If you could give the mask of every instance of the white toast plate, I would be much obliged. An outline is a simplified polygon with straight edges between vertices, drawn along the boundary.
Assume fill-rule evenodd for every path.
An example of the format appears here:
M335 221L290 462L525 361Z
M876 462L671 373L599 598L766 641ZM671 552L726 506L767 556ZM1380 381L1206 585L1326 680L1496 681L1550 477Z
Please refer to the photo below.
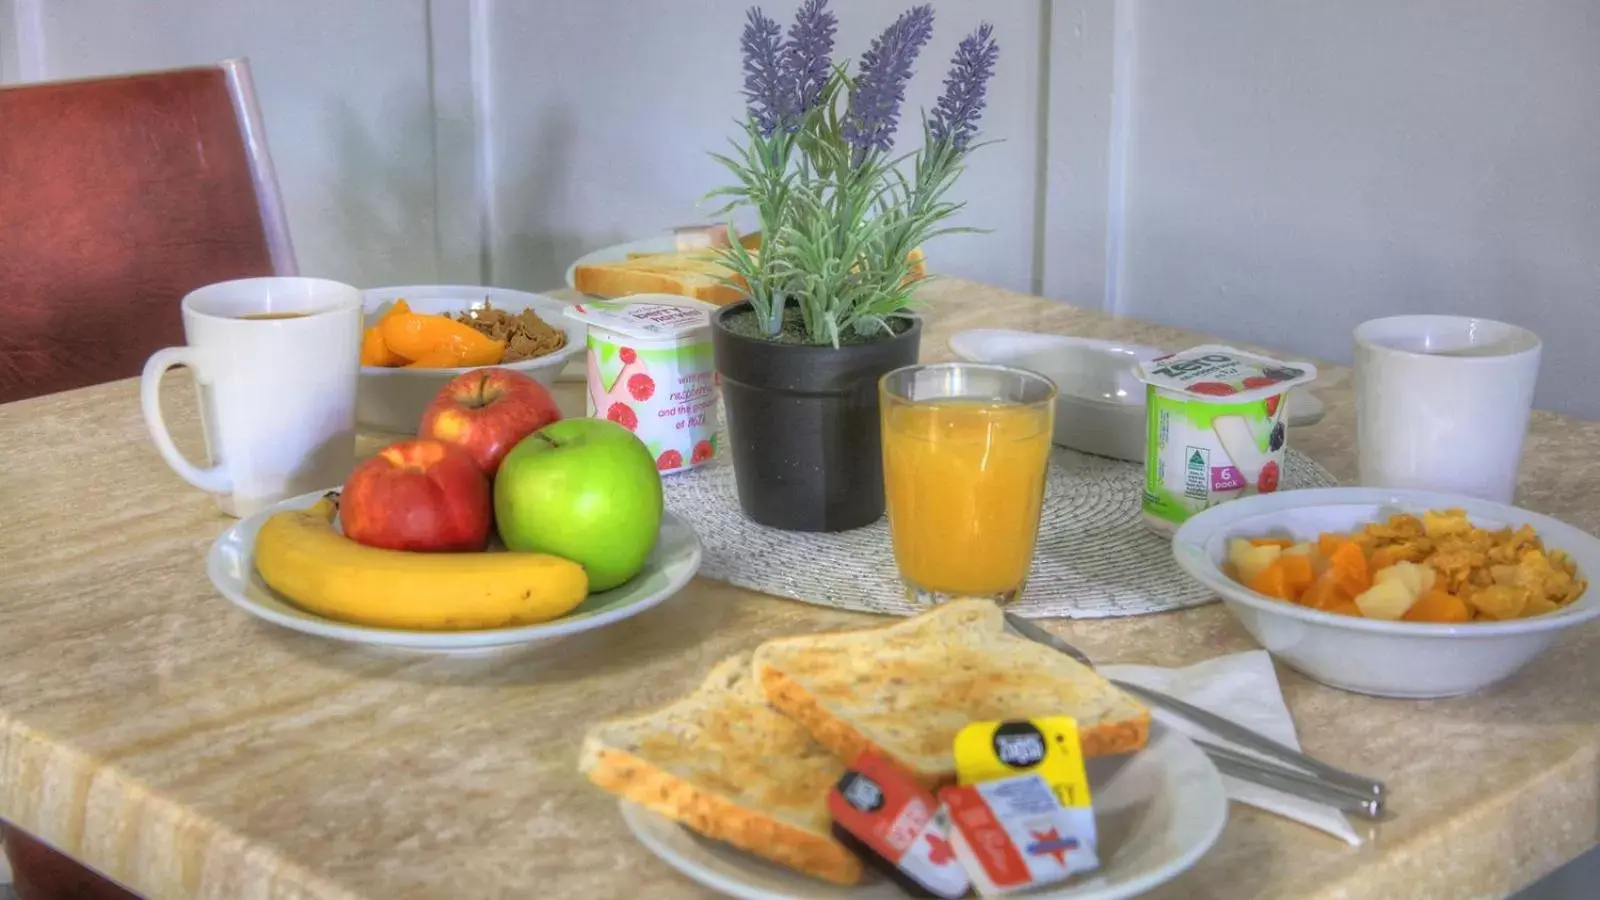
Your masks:
M1229 805L1219 773L1201 750L1184 735L1152 721L1148 747L1130 757L1090 760L1090 776L1102 864L1100 870L1051 888L1028 892L1026 896L1040 900L1117 900L1142 894L1178 876L1201 858L1215 842L1225 825ZM886 880L844 888L795 872L722 843L706 839L659 814L631 802L620 801L622 817L637 838L658 857L688 877L723 894L745 900L892 900L906 895Z

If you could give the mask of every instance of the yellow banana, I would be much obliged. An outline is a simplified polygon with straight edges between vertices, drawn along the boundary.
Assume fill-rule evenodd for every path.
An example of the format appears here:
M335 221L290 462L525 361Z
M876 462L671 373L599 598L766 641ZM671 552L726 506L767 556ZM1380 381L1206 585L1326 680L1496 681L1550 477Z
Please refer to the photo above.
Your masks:
M307 509L278 512L264 522L255 541L255 567L271 588L309 611L338 620L372 626L418 630L470 630L539 623L564 615L584 601L588 587L586 572L576 562L545 554L506 552L464 553L414 553L367 547L340 535L332 525L338 506L331 495Z

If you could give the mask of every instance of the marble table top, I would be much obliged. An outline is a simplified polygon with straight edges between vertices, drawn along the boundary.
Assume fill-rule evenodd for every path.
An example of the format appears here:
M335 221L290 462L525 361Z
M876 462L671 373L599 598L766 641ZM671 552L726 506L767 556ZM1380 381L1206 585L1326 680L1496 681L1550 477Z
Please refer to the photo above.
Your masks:
M0 775L0 815L151 898L379 900L486 897L700 897L706 892L656 860L625 831L614 802L575 773L577 743L587 723L668 700L690 688L716 659L772 636L860 625L871 618L780 600L699 578L677 598L633 620L516 655L474 660L384 655L285 631L245 616L214 593L203 572L203 553L229 520L163 465L144 432L134 380L0 406ZM1324 688L1280 667L1284 690L1306 750L1343 767L1386 778L1394 814L1357 849L1272 815L1236 805L1218 845L1189 873L1152 895L1164 898L1490 897L1510 893L1593 846L1600 835L1600 629L1574 632L1512 681L1473 697L1421 703L1372 699ZM961 327L998 326L1127 340L1179 349L1199 337L954 279L929 286L924 359L947 359L946 338ZM1099 661L1180 665L1253 646L1244 631L1217 605L1135 619L1047 622ZM1521 475L1519 503L1600 532L1600 424L1535 413ZM1344 480L1355 476L1352 398L1347 370L1329 365L1317 387L1329 410L1321 425L1296 430L1291 441ZM163 398L180 445L196 459L201 449L192 388L171 376ZM582 403L577 385L563 385L566 403Z

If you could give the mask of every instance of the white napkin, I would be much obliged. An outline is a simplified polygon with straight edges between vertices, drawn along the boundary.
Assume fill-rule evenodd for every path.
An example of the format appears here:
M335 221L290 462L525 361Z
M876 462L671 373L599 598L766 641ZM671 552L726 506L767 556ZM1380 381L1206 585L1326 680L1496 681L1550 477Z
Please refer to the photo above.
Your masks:
M1223 717L1296 749L1300 747L1288 709L1285 704L1271 657L1266 651L1256 650L1215 658L1180 670L1136 665L1098 665L1099 674L1163 692ZM1229 797L1316 828L1356 846L1363 843L1343 813L1331 807L1225 775L1221 776ZM1151 714L1169 728L1247 753L1253 751L1225 740L1176 715L1154 707Z

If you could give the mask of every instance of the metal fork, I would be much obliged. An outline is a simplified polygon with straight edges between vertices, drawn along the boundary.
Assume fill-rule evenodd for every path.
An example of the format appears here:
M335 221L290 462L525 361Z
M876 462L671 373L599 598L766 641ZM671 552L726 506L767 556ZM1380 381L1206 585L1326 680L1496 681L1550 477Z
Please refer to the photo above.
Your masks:
M1380 814L1386 790L1382 782L1337 768L1226 719L1174 697L1127 682L1111 679L1111 683L1135 697L1188 719L1218 736L1277 760L1291 768L1286 774L1288 781L1300 783L1324 783L1341 794L1362 802L1361 807L1352 811L1375 815ZM1005 613L1007 627L1016 634L1066 654L1089 668L1094 668L1092 661L1074 646L1034 624L1011 613ZM1207 753L1217 759L1216 750L1229 755L1228 765L1237 771L1245 768L1266 769L1268 764L1216 745L1206 744Z

